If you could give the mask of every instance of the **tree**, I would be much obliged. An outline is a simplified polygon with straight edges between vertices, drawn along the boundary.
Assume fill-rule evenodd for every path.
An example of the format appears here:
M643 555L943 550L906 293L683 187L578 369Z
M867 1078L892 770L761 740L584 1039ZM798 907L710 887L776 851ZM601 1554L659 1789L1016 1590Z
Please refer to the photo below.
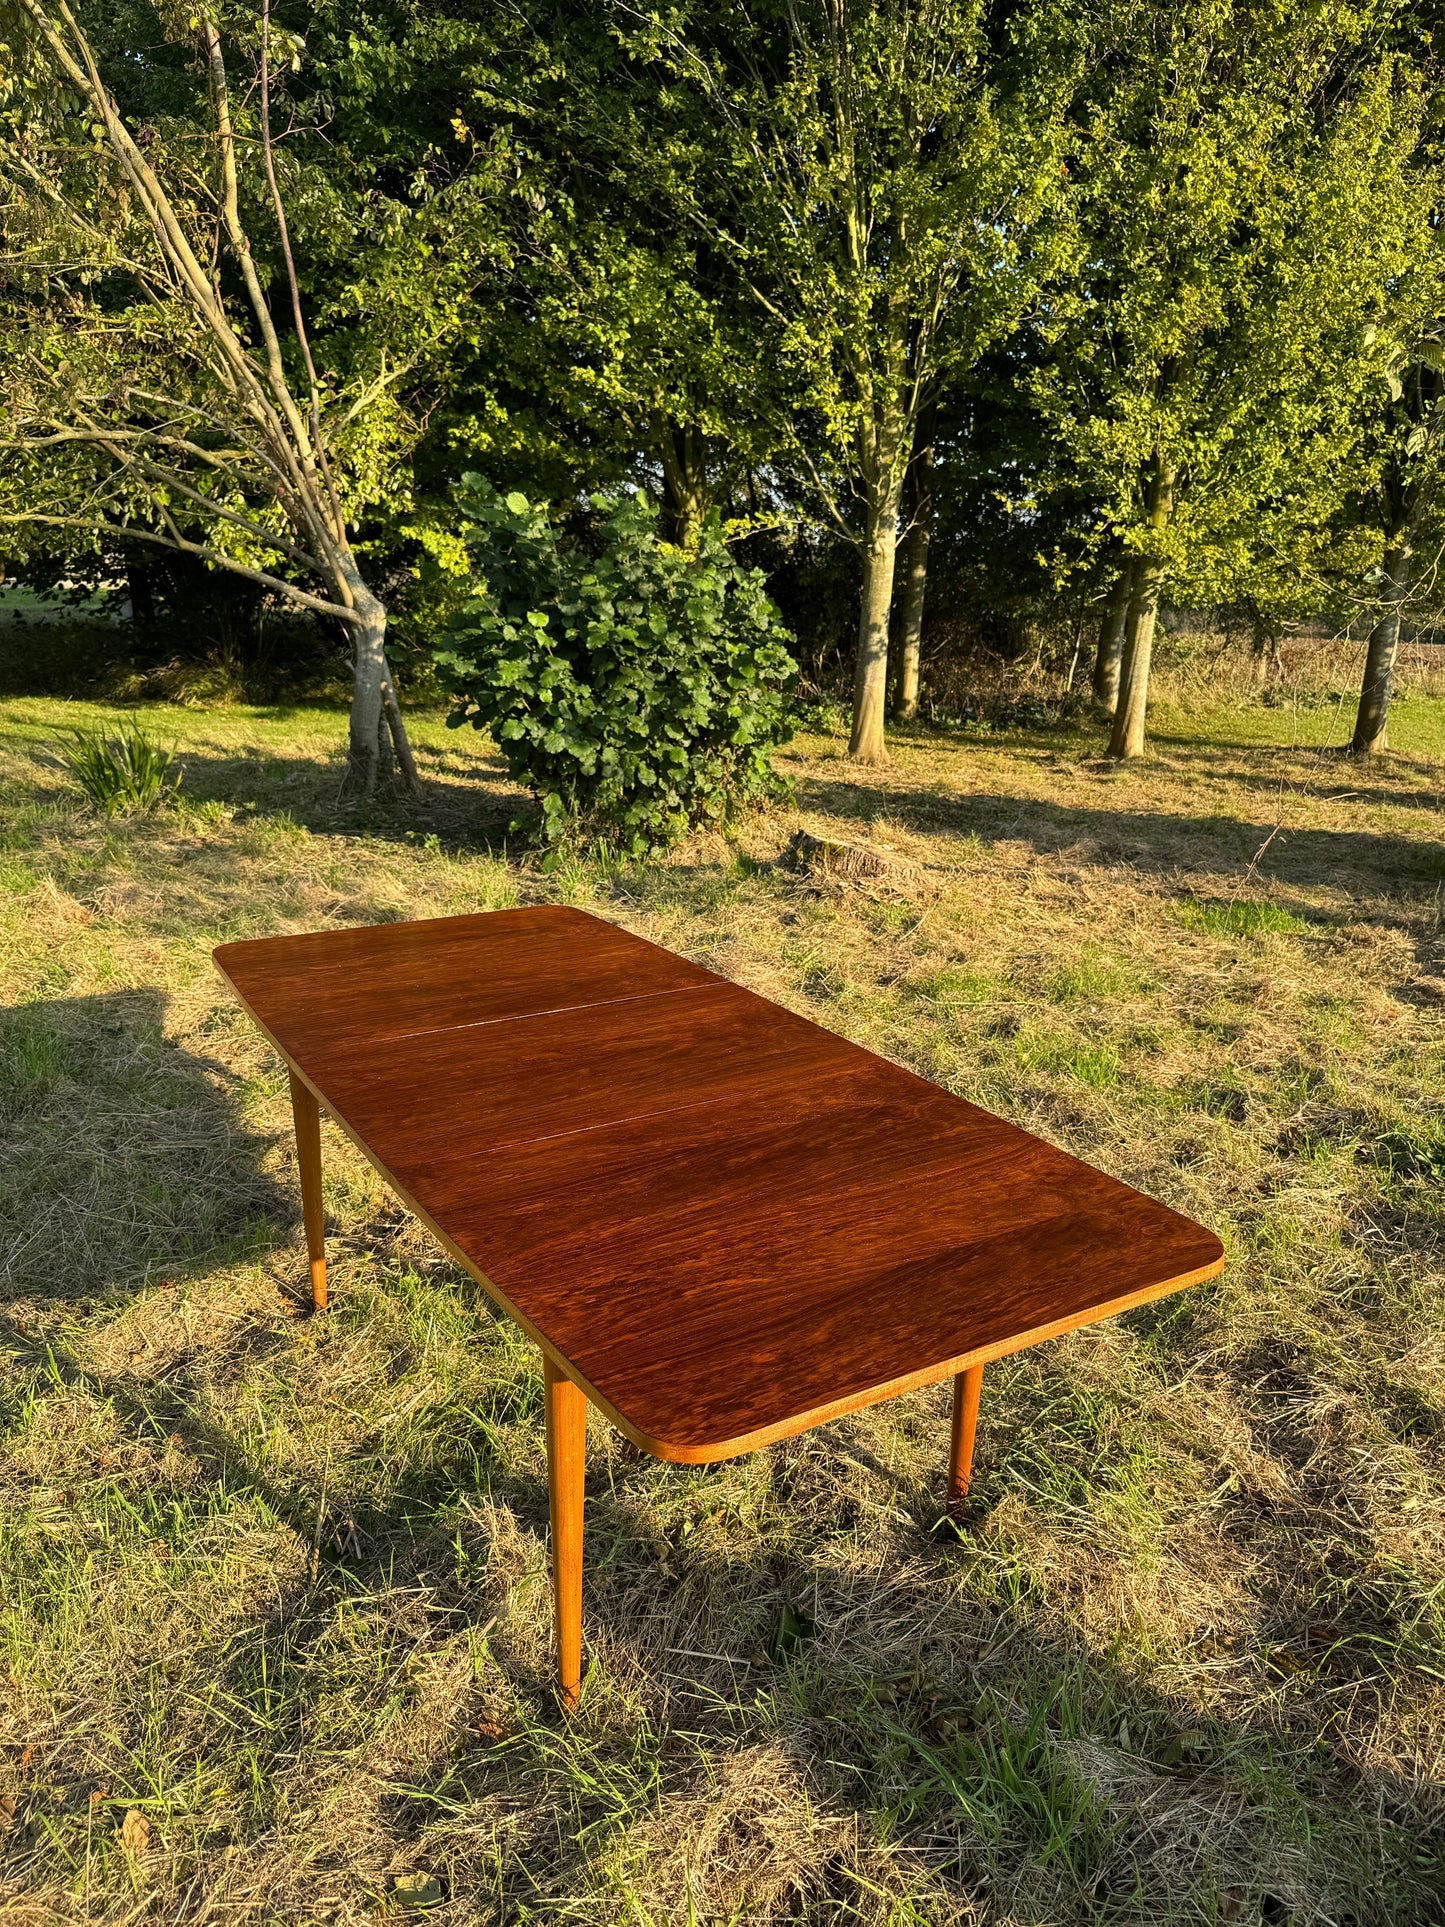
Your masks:
M914 445L906 482L903 580L898 602L899 659L895 715L902 723L915 719L919 708L923 615L927 584L927 572L934 517L933 443L936 423L936 407L931 401L920 414L914 433Z
M867 763L883 760L890 617L903 492L920 420L942 383L1013 327L1053 263L1047 217L1059 185L1059 147L1071 42L1048 10L1031 10L997 30L980 0L777 0L745 15L714 0L696 0L622 29L628 50L657 77L645 142L637 118L619 122L619 135L644 155L679 214L729 266L750 299L789 394L779 423L779 459L805 479L816 513L862 552L862 576L850 754Z
M511 420L490 426L484 439L504 465L519 459L558 497L628 478L655 489L662 502L664 536L679 547L691 548L714 502L735 494L745 475L766 463L775 437L760 398L770 379L759 358L756 330L694 236L658 233L654 211L619 182L602 211L581 203L580 188L603 200L594 180L551 193L519 251L484 360L475 368L475 388L514 398ZM563 174L561 158L548 154L540 167L553 184ZM587 101L572 108L585 121Z
M485 227L476 216L494 186L498 157L390 196L372 169L309 166L312 136L330 108L291 88L285 139L273 129L273 110L303 65L304 41L273 23L268 4L227 24L208 10L192 16L180 39L199 56L199 69L166 114L126 111L117 93L185 75L150 15L151 44L101 47L63 0L8 0L18 71L4 102L5 253L0 267L1 369L9 412L0 471L0 519L17 533L61 531L172 549L275 591L292 604L335 619L351 636L350 783L368 797L393 751L408 784L417 780L386 654L387 608L367 579L356 541L361 516L406 491L398 459L415 431L402 391L436 355L475 276ZM359 242L351 279L319 305L327 352L318 356L287 208L298 200Z
M1094 539L1116 541L1131 583L1110 753L1125 758L1142 752L1154 625L1165 580L1200 588L1238 575L1261 509L1284 499L1323 522L1339 500L1370 362L1362 337L1409 249L1412 220L1409 169L1423 110L1421 86L1406 64L1390 54L1370 61L1359 49L1393 6L1293 0L1267 10L1226 0L1189 8L1128 4L1107 14L1079 105L1072 194L1083 237L1081 273L1052 299L1044 327L1054 353L1033 378L1033 393L1075 466L1092 474L1106 509Z
M731 273L662 191L644 157L654 138L651 81L620 47L608 7L539 0L532 7L489 13L479 48L464 5L426 15L452 21L450 35L434 26L423 73L449 94L458 138L480 146L501 141L520 177L511 198L508 269L483 288L457 346L451 388L431 417L416 466L427 521L448 536L458 456L536 497L574 505L598 490L609 495L628 482L648 489L662 501L661 531L677 545L690 548L714 503L730 521L772 519L775 502L739 504L772 490L757 487L772 451L773 430L758 397L770 380L756 319ZM407 62L389 84L409 94L416 81Z
M1402 621L1411 596L1419 550L1436 502L1445 455L1445 318L1429 309L1445 302L1440 276L1445 265L1434 220L1430 220L1430 244L1418 271L1402 289L1404 313L1395 320L1381 373L1382 399L1377 402L1370 426L1380 456L1372 502L1383 537L1376 614L1369 639L1350 753L1360 756L1384 751Z

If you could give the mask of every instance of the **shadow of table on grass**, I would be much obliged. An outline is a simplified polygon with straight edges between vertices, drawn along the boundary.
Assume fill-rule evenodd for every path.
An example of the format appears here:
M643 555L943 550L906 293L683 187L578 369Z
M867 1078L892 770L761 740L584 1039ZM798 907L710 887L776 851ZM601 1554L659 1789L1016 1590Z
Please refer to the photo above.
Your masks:
M639 1466L636 1507L624 1481L597 1481L589 1497L586 1649L607 1677L590 1681L578 1716L560 1715L534 1638L521 1658L501 1626L482 1677L511 1700L511 1711L471 1719L463 1708L421 1761L395 1769L378 1795L389 1832L412 1843L416 1864L444 1870L456 1921L485 1893L498 1921L572 1917L605 1869L620 1920L768 1921L1046 1924L1229 1920L1422 1927L1433 1921L1427 1874L1443 1828L1407 1775L1321 1757L1302 1718L1280 1717L1269 1686L1251 1711L1226 1703L1208 1717L1160 1685L1126 1637L1111 1651L1070 1636L1036 1592L1007 1598L1008 1536L979 1526L949 1549L903 1515L887 1547L866 1558L845 1523L794 1554L779 1546L658 1547L643 1488L656 1469ZM1003 1576L995 1597L959 1582L969 1566ZM841 1441L821 1434L792 1454L821 1464ZM1329 1821L1318 1840L1300 1822L1302 1798ZM669 1472L706 1499L707 1474ZM789 1498L807 1517L806 1472Z
M846 1421L770 1451L784 1468L782 1502L798 1512L798 1547L675 1542L661 1554L647 1516L657 1469L639 1464L636 1479L590 1481L585 1641L613 1677L582 1710L579 1744L555 1711L489 1749L462 1741L439 1772L416 1776L408 1818L439 1859L457 1813L456 1844L476 1838L490 1806L503 1844L492 1890L516 1907L571 1901L612 1836L639 1870L651 1850L675 1878L670 1897L652 1886L659 1917L1044 1923L1235 1919L1257 1922L1434 1923L1428 1873L1445 1835L1445 1816L1405 1773L1322 1751L1313 1736L1352 1676L1373 1676L1374 1655L1316 1657L1321 1698L1312 1708L1299 1675L1291 1710L1271 1677L1247 1711L1237 1689L1205 1715L1185 1692L1171 1693L1124 1631L1113 1649L1070 1635L1030 1574L1022 1541L986 1515L1010 1494L1003 1439L961 1542L930 1532L937 1496L887 1472L849 1433ZM852 1531L860 1520L836 1500L839 1458L889 1485L898 1527L865 1555ZM571 1848L552 1811L527 1799L533 1779L566 1786L588 1845ZM640 1823L622 1789L649 1746L657 1769ZM642 1677L667 1716L650 1734L627 1724ZM1278 1639L1276 1602L1260 1594L1260 1648ZM664 1473L694 1486L696 1514L708 1511L708 1472ZM1303 1797L1330 1819L1317 1840L1299 1824ZM549 1677L529 1671L518 1683L545 1708Z
M23 1298L85 1300L226 1262L284 1234L297 1215L296 1204L260 1166L274 1140L247 1127L227 1086L236 1080L226 1065L193 1056L166 1037L162 1026L167 997L160 990L139 988L81 997L38 1000L0 1011L0 1303Z

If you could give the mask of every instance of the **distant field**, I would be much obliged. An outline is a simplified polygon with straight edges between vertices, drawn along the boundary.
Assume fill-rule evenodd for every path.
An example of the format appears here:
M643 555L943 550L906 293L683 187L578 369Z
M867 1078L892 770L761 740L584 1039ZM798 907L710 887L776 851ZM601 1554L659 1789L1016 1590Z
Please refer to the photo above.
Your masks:
M1439 1924L1445 1902L1445 698L1411 690L1391 724L1395 753L1363 767L1311 751L1350 727L1321 705L1230 707L1166 688L1149 760L1121 770L1103 760L1098 729L906 737L887 771L859 772L836 735L807 736L786 759L797 802L630 871L579 856L546 875L507 825L522 807L485 740L415 717L426 799L355 814L337 801L345 716L331 708L130 709L182 753L186 803L151 819L97 819L48 757L64 728L118 712L37 698L0 703L0 1918L17 1921L347 1922L425 1913L444 1923L1202 1923ZM974 1510L962 1544L934 1537L949 1418L938 1387L718 1468L668 1468L638 1457L598 1420L590 1430L584 1705L568 1724L550 1699L541 1384L536 1357L326 1127L334 1308L309 1318L284 1072L217 984L209 947L237 935L567 899L681 950L1047 1136L1219 1228L1230 1257L1222 1280L987 1370ZM815 892L776 861L797 825L891 850L897 879L869 891Z
M99 594L88 596L76 602L64 602L42 595L17 581L0 582L0 632L18 620L23 622L48 621L72 622L81 617L96 618L107 610L107 599Z
M1172 703L1157 703L1151 717L1155 738L1161 742L1316 748L1347 743L1354 727L1356 705L1353 692L1347 697L1301 704L1283 702L1277 708L1257 705L1235 707ZM1392 705L1388 735L1392 752L1410 758L1445 759L1445 697L1407 692Z

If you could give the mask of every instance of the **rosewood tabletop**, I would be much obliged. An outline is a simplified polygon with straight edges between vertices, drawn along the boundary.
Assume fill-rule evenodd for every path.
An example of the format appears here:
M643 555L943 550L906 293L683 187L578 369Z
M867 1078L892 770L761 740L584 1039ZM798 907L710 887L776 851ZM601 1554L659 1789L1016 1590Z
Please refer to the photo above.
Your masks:
M577 1569L559 1578L559 1648L564 1698L576 1697L576 1640L562 1623L580 1616L581 1428L591 1401L641 1448L663 1459L700 1463L746 1451L892 1394L953 1375L956 1379L951 1501L966 1491L981 1368L986 1361L1216 1274L1224 1261L1219 1239L1185 1217L1045 1142L701 967L579 910L543 907L225 944L214 953L221 973L290 1066L314 1295L325 1304L318 1102L481 1285L541 1346L546 1364L555 1564L561 1536Z

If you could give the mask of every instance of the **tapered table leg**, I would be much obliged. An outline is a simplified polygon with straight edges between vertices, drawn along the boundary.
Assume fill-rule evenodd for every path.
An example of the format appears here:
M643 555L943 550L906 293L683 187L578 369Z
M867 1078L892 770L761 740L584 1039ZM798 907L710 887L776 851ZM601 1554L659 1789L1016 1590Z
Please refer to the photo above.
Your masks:
M951 1451L947 1493L947 1510L954 1517L961 1511L969 1490L983 1367L978 1365L957 1374L954 1382Z
M552 1568L559 1695L565 1708L575 1707L580 1691L581 1667L581 1607L585 1450L587 1396L543 1354L550 1507Z
M325 1309L327 1297L319 1107L317 1099L308 1086L290 1070L290 1086L314 1309Z

